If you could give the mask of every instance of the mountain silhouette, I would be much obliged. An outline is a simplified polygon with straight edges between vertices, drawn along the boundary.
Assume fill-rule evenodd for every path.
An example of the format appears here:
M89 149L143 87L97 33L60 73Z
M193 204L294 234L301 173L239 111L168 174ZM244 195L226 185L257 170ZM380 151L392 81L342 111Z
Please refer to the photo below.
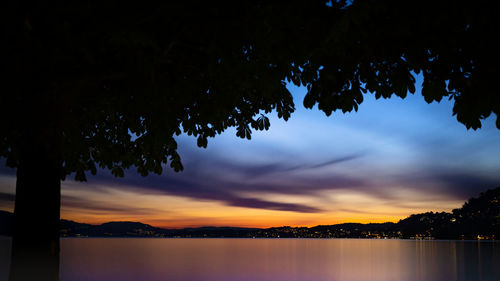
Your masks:
M287 226L266 228L222 227L208 226L195 228L173 229L165 229L138 222L124 221L116 221L95 225L67 220L61 220L60 234L64 237L211 237L239 237L314 238L424 238L447 239L498 239L500 235L500 186L482 193L476 198L471 198L460 208L454 209L451 213L445 212L429 212L411 215L397 223L371 223L367 224L355 223L346 223L331 225L320 225L312 227L291 227ZM12 235L13 214L6 211L0 211L0 235ZM32 231L36 233L36 228Z

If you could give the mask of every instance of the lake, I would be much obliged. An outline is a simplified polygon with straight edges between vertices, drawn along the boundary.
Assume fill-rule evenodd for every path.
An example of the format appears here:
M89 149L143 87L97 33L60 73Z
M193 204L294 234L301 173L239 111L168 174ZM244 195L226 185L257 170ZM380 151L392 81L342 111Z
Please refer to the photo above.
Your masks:
M161 280L190 281L214 280L219 281L247 281L338 280L367 280L376 281L405 280L409 281L500 280L500 242L480 241L426 241L404 240L342 239L186 239L136 238L62 238L61 243L61 281L95 280L112 281L138 280L145 281ZM10 238L0 237L0 280L7 280L10 248Z

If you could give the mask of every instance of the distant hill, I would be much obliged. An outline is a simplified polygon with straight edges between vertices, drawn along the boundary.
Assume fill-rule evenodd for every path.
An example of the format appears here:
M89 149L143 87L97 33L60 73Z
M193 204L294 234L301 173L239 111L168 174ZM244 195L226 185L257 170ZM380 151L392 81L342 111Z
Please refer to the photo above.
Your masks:
M415 236L429 236L441 239L475 239L479 238L492 239L500 239L500 186L482 193L476 198L470 198L461 208L455 209L450 213L443 212L439 213L430 212L421 214L412 215L405 219L398 222L398 227L405 238Z
M479 197L469 199L461 208L455 209L451 213L443 212L430 212L412 215L396 223L372 223L368 224L354 223L347 223L332 225L321 225L313 227L292 227L286 226L263 229L255 228L227 227L209 227L174 229L165 229L138 222L110 222L99 225L94 225L66 220L61 220L61 236L66 237L213 237L250 237L303 238L412 238L423 239L427 238L444 239L500 239L500 187L480 193ZM0 235L12 235L13 214L5 211L0 211Z
M470 198L461 208L453 210L453 215L456 220L456 226L450 230L456 232L460 229L461 234L467 237L472 237L479 234L492 235L500 239L500 186L499 188L493 189L480 194L479 198Z
M151 237L158 236L162 236L167 230L161 228L157 228L149 225L137 222L130 222L126 221L118 222L110 222L99 225L92 225L65 220L61 220L61 236L79 236L102 237L142 237L146 236Z

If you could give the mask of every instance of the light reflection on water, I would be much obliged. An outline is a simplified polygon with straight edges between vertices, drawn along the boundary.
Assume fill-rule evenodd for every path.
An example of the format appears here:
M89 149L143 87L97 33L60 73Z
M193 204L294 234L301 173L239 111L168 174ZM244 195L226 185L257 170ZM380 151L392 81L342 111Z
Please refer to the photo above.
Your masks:
M454 241L375 240L361 239L158 239L128 238L63 238L61 242L61 281L98 280L114 281L137 280L149 281L156 280L196 281L217 280L237 281L244 280L254 281L303 280L371 280L375 281L406 280L444 281L463 280L500 280L500 242ZM11 241L4 238L0 240L0 272L7 270L8 261L5 249ZM6 280L7 276L5 272L0 276L0 280Z

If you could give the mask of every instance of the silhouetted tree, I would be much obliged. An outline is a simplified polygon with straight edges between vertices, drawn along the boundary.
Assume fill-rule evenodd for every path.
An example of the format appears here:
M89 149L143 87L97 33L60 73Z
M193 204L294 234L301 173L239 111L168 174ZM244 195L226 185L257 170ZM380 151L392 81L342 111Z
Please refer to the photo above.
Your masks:
M77 180L85 180L87 171L94 175L98 169L109 169L115 176L123 176L124 169L135 166L140 174L161 173L163 165L168 163L176 172L182 169L174 136L184 132L197 138L199 147L206 147L208 139L234 125L238 137L250 139L252 129L261 130L270 128L266 114L273 111L286 120L294 110L292 98L285 86L288 81L308 88L304 103L309 109L316 105L328 115L339 108L344 112L356 110L367 92L386 98L415 92L415 73L424 73L423 96L429 102L441 100L445 96L455 100L454 115L469 128L480 128L482 120L492 113L500 114L500 105L495 80L498 75L498 52L493 41L497 35L495 10L486 3L470 1L434 1L358 0L351 3L344 1L289 1L285 4L266 1L245 1L224 5L208 1L131 5L118 1L91 3L84 1L68 1L48 4L8 1L2 10L2 42L1 46L3 75L0 118L0 157L5 157L8 166L17 168L17 178L11 280L22 279L22 266L34 266L43 256L49 270L31 271L38 279L57 279L60 191L60 180L73 173ZM45 232L31 233L26 221L34 221L48 227Z

